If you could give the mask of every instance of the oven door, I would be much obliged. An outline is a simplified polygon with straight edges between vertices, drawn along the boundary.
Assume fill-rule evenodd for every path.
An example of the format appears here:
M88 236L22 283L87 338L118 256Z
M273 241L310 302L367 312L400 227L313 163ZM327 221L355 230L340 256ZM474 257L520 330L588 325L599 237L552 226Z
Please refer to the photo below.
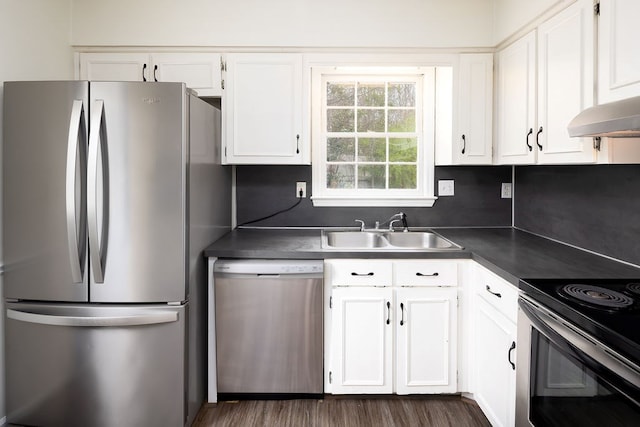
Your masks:
M640 368L634 363L617 354L593 338L557 316L544 307L525 296L519 298L518 327L518 342L516 390L516 426L575 426L592 425L621 426L640 425Z

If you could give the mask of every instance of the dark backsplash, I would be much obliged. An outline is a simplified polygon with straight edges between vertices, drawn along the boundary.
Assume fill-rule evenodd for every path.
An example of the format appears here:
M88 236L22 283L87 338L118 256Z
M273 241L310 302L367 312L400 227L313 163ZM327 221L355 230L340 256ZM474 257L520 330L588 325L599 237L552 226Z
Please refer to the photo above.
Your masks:
M285 227L356 226L355 219L362 219L369 225L373 225L375 221L383 221L399 211L404 211L407 215L409 226L433 227L456 226L511 226L511 199L501 199L500 194L501 183L511 182L511 166L482 166L476 167L457 166L453 167L436 167L436 184L438 179L455 179L455 197L440 197L432 208L373 208L313 207L311 200L307 197L297 206L291 210L262 221L251 224L252 226ZM275 212L289 207L296 203L295 190L295 182L300 181L307 181L307 196L311 195L311 166L236 166L237 207L237 220L239 224L269 215Z
M640 265L640 165L580 165L578 166L524 166L515 168L515 186L514 225L519 228L621 260Z

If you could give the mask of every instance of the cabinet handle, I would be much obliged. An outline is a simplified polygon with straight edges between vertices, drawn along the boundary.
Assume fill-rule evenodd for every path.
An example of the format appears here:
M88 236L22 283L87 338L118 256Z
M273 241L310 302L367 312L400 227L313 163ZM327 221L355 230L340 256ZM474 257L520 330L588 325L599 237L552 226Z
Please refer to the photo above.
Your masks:
M528 134L527 132L526 140L526 144L530 152L531 151L533 150L533 146L529 144L529 136L533 133L533 129L531 128L530 127Z
M489 285L486 285L486 290L491 294L499 298L501 298L501 293L495 292L492 291Z
M299 144L300 136L298 133L296 136L296 154L299 154L300 150L299 152Z
M463 154L465 154L466 148L466 138L464 134L462 136L463 146L461 152Z
M145 64L147 63L143 64L143 68L142 73L143 82L146 82L147 80L145 75L146 67L147 69L147 64Z
M389 325L390 323L390 307L391 305L389 301L388 300L386 304L387 308L387 315L386 324Z
M435 277L439 276L439 273L437 272L435 272L431 274L424 274L420 272L418 272L417 271L416 276L421 277Z
M405 304L401 303L400 304L401 315L400 326L403 326L404 324L404 305Z
M512 352L516 347L516 343L514 342L512 342L508 352L508 362L511 364L512 370L515 370L516 368L515 364L512 362L511 358Z
M157 82L158 82L157 76L156 74L158 69L158 65L155 65L154 68L153 77L154 75L154 81Z
M354 276L374 276L374 272L364 273L360 273L352 272L351 275Z
M540 134L543 132L543 128L541 125L536 135L536 143L539 148L540 152L541 151L543 150L543 146L540 144L539 139Z

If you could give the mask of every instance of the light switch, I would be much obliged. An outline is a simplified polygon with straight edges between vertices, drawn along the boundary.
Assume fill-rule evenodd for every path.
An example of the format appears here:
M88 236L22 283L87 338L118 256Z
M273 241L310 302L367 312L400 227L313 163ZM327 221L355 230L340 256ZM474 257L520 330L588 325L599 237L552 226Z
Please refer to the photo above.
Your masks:
M438 196L454 196L454 180L439 180L438 183Z

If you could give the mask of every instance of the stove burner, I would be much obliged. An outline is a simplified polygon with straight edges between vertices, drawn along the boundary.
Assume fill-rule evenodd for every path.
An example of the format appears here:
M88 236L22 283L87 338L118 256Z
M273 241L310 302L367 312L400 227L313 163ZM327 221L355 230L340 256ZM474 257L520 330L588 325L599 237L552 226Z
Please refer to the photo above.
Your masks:
M570 284L562 287L564 294L595 306L613 309L618 309L625 308L632 305L634 302L633 298L616 291L597 286L586 285L582 284ZM640 295L640 284L635 284L638 288L638 292Z
M628 291L637 295L640 295L640 283L628 283L626 287L627 291Z

